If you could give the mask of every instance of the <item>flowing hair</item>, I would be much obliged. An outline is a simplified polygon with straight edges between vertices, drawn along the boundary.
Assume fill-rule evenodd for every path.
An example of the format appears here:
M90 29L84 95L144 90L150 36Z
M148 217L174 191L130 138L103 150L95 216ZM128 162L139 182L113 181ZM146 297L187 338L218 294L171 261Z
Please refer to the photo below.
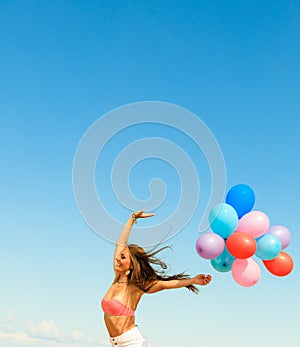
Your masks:
M166 275L167 264L158 258L157 259L156 254L167 248L170 248L170 246L166 246L159 249L147 252L141 247L137 245L133 244L128 244L129 253L132 265L132 269L128 277L128 283L136 286L140 289L145 292L149 291L153 285L154 285L159 281L167 281L174 280L187 279L192 278L184 272L174 275ZM196 286L192 285L187 285L186 288L195 293L198 294L199 290Z

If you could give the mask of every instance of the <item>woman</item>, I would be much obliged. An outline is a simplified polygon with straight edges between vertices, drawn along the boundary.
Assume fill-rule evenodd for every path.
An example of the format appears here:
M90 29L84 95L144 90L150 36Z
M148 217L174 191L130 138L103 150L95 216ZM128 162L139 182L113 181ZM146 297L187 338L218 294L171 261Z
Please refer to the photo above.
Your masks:
M104 312L104 319L110 338L111 345L115 347L148 347L149 345L135 324L134 313L143 294L150 294L167 289L186 287L193 292L198 293L198 288L194 285L206 285L212 280L210 275L200 274L192 278L182 273L172 276L164 275L164 271L167 267L165 263L154 256L165 247L151 253L146 253L142 247L127 243L133 224L140 218L148 218L154 216L154 214L146 213L142 210L132 214L123 228L117 241L114 256L114 267L115 277L112 284L102 300L101 305ZM160 268L156 269L153 265Z

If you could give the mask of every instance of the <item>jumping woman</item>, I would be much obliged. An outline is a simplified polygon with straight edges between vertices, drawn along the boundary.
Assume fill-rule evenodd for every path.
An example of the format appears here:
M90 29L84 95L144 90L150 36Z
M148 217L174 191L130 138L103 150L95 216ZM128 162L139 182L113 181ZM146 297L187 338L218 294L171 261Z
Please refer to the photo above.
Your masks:
M206 285L212 280L210 275L199 274L192 278L182 273L171 276L164 275L164 270L168 267L165 263L154 256L166 247L147 253L142 247L132 244L127 244L130 233L134 223L140 218L148 218L155 215L142 210L132 214L125 225L118 238L114 254L113 264L115 276L113 282L101 302L101 305L104 312L104 319L110 338L111 345L114 347L149 347L149 344L139 330L135 322L134 314L142 295L155 293L164 290L185 287L195 293L199 291L195 285Z

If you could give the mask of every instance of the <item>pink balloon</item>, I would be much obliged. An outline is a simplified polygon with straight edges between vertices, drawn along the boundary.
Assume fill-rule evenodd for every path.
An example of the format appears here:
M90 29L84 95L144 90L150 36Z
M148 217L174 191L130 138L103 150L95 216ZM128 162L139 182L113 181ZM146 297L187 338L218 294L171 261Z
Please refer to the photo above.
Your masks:
M269 233L277 237L278 237L281 242L282 246L282 249L285 249L289 244L291 239L291 235L289 230L285 227L280 225L275 225L270 228L267 233Z
M246 214L239 220L238 227L236 231L237 232L243 232L247 233L251 235L255 238L257 238L261 236L267 232L270 226L270 222L268 216L264 213L260 211L251 211Z
M198 254L202 257L206 259L211 259L215 258L220 255L223 251L225 246L225 242L223 238L215 233L213 232L209 232L204 234L203 234L197 239L196 244L196 249Z
M242 286L249 287L255 285L259 280L261 275L261 271L260 267L257 262L256 262L251 258L247 258L249 259L235 259L232 265L232 274L233 278L238 284Z

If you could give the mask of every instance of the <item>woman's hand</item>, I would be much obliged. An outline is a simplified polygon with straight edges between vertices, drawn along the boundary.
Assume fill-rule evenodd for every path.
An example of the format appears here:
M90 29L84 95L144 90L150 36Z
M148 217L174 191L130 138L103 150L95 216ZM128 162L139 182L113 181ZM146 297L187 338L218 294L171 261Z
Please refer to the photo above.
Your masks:
M156 214L151 213L147 213L143 212L146 210L144 209L141 210L137 212L132 213L132 216L135 220L139 218L148 218L153 216Z
M202 285L203 286L209 284L212 278L212 276L211 275L199 274L194 277L194 284Z

